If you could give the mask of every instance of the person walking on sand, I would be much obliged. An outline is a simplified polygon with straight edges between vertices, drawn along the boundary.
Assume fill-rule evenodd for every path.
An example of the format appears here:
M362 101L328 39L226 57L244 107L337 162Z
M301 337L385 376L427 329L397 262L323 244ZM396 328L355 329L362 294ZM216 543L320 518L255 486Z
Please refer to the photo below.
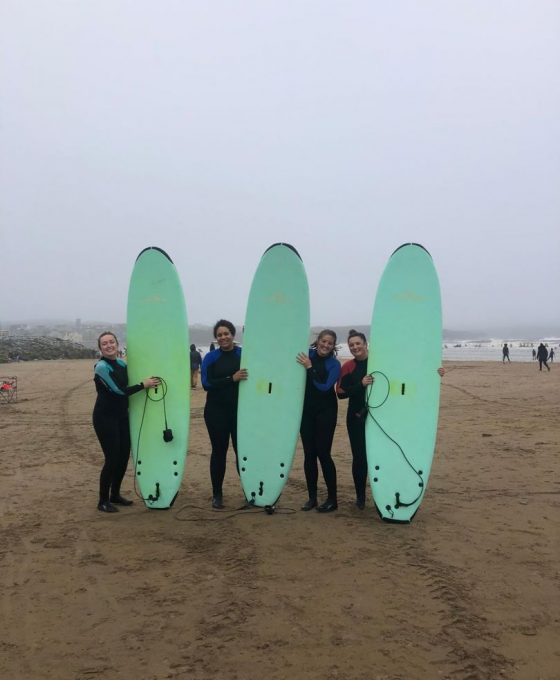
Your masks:
M197 386L199 373L202 362L202 358L200 352L196 348L194 344L190 344L190 357L191 379L191 389L195 389Z
M201 383L207 394L204 412L204 418L211 444L210 473L212 488L212 509L224 509L222 487L226 469L226 459L230 438L235 452L237 469L237 412L239 381L248 379L248 371L241 367L241 349L234 341L236 330L232 323L221 318L214 326L213 333L219 348L206 354L202 362Z
M553 348L551 348L549 354L548 359L552 364L553 362L555 353Z
M128 398L139 391L153 388L160 384L159 378L150 377L135 385L128 386L127 364L119 356L118 338L110 330L101 334L98 339L98 346L101 356L94 369L94 380L97 396L93 412L93 426L105 458L105 462L100 474L98 511L113 513L118 511L116 505L129 506L134 502L121 496L120 489L127 468L131 446L129 430L128 405Z
M337 420L338 405L334 387L340 375L341 366L335 355L337 337L335 332L326 328L320 332L307 354L302 352L297 355L296 359L306 370L306 386L300 432L304 453L304 471L307 485L308 499L301 509L308 512L314 508L323 513L335 511L337 507L337 481L336 468L331 455L331 451ZM319 460L327 488L327 500L318 506L317 498L318 462Z
M548 351L544 344L540 343L538 347L537 354L537 358L539 362L539 370L542 371L542 367L543 363L550 372L550 368L547 363Z
M504 364L507 358L508 363L509 361L510 363L509 348L507 342L506 344L505 342L502 349L503 355L503 362Z

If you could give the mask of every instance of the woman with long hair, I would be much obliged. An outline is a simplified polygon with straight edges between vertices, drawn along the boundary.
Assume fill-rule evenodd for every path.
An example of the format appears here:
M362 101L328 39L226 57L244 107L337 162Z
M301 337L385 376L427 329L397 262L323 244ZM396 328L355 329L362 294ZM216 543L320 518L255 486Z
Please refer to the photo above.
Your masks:
M340 373L340 364L335 355L337 338L336 333L329 329L324 329L319 334L316 341L311 347L308 354L298 353L297 360L307 371L305 395L300 432L304 453L304 469L309 497L301 509L306 512L314 508L321 512L331 512L337 509L337 485L336 468L331 455L331 451L337 419L338 404L334 388ZM318 474L318 462L320 463L327 490L327 499L319 506L317 498Z
M101 334L98 339L98 346L101 356L94 369L94 379L97 395L93 413L93 425L104 455L105 461L100 475L98 511L113 513L118 511L116 505L129 506L132 502L121 495L121 484L127 468L131 446L129 430L128 405L128 398L141 390L152 388L160 384L160 380L155 377L146 378L139 384L128 386L127 364L119 357L119 345L116 335L109 330Z

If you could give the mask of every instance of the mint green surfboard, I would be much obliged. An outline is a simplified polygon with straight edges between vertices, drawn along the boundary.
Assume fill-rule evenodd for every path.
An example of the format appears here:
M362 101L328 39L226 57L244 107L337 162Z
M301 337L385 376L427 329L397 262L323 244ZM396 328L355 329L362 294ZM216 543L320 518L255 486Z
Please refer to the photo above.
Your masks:
M130 429L136 484L147 507L161 509L170 507L177 496L184 472L188 441L190 394L190 361L188 324L182 288L175 266L169 256L160 248L148 247L140 253L134 266L129 287L127 315L127 354L129 383L134 384L149 376L158 376L165 380L160 387L135 394L129 398Z
M366 444L369 476L374 502L381 517L386 521L409 522L414 517L423 498L430 473L436 440L441 379L437 371L441 364L442 320L439 281L429 252L418 244L404 244L392 254L381 278L374 305L370 336L368 373L374 373L375 381L367 396L369 414L366 423Z
M237 425L238 451L241 482L247 502L260 507L273 507L281 494L291 469L301 421L306 375L305 369L296 361L297 353L308 351L309 337L309 296L307 280L302 260L296 250L288 244L278 243L266 250L255 273L249 296L244 328L241 366L248 370L249 379L240 382Z

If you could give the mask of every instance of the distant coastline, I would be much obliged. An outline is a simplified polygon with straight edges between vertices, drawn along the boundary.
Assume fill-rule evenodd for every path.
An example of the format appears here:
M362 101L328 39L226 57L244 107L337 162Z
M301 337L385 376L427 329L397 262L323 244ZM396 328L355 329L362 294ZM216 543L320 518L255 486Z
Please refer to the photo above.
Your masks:
M34 320L9 323L0 321L0 337L42 337L59 338L92 349L96 348L97 336L105 330L109 329L115 332L124 346L126 342L126 324L121 322L99 321L85 321L78 319L73 321L63 320ZM523 344L543 342L556 346L559 342L560 334L560 327L554 323L549 326L514 326L493 329L489 331L477 329L473 330L463 330L443 329L443 344L448 346L459 345L473 348L477 345L491 348L494 344L513 343L514 347ZM191 342L198 346L208 346L212 340L212 325L194 323L189 326ZM347 337L348 330L352 327L369 337L370 326L364 324L328 326L337 333L339 343L344 343ZM328 325L323 326L313 325L310 330L310 340L314 339L319 331ZM241 344L243 337L243 324L234 322L237 328L237 339Z

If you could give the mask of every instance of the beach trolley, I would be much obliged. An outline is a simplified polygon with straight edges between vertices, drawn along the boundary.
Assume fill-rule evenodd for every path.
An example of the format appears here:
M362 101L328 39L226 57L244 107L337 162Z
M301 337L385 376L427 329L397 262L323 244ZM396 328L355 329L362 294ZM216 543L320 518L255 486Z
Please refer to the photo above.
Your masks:
M15 403L17 400L17 377L13 376L8 377L0 377L0 404L5 403Z

